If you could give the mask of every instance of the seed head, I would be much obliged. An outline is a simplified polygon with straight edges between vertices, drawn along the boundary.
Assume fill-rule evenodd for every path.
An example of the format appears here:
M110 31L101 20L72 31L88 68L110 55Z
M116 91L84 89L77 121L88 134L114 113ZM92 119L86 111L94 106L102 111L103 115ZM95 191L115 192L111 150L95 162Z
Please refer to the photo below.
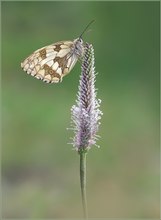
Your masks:
M81 71L81 76L80 76L78 92L77 96L76 105L73 105L71 109L72 127L74 131L75 135L73 139L73 143L72 143L75 149L79 152L83 150L84 151L88 151L91 147L92 145L96 145L96 141L98 137L96 134L98 130L100 123L99 121L101 118L102 113L99 108L100 106L101 100L97 99L96 96L97 95L95 87L95 81L96 76L94 64L94 50L92 45L87 43L86 42L85 49L85 50L82 62Z

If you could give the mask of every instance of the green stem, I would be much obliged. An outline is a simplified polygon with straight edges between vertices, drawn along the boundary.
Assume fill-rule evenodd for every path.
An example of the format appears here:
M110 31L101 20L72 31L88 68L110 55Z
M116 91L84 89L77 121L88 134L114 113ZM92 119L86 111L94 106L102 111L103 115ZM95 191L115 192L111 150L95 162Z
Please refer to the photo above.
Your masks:
M86 156L87 152L81 151L80 154L80 179L81 191L82 201L84 216L85 219L88 219L87 203L86 192Z

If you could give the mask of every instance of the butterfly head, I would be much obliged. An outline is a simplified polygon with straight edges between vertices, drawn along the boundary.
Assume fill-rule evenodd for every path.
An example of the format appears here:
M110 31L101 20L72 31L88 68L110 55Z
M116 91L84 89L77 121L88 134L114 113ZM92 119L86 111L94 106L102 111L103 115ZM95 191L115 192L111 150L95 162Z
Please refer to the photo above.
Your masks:
M73 51L76 55L76 56L81 57L83 56L84 48L84 44L82 38L78 38L73 41L74 46Z
M77 57L82 57L84 52L84 44L82 38L83 35L88 28L94 21L93 19L86 27L83 31L79 37L80 38L75 39L73 43L74 43L74 47L73 49L74 55L75 53Z

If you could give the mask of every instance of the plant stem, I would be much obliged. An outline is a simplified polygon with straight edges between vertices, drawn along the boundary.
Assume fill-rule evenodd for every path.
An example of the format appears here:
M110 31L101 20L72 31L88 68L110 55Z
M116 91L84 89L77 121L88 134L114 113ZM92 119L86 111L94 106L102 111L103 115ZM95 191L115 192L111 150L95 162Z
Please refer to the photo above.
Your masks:
M84 216L85 219L88 219L87 203L86 192L86 154L88 153L82 150L79 154L80 154L80 179L81 191L82 201Z

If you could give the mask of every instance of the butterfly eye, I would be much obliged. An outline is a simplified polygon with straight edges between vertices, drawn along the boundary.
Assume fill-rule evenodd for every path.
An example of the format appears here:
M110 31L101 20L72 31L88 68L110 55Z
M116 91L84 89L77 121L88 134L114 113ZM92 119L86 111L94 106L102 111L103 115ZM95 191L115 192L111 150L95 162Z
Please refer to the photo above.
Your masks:
M79 41L82 45L83 42L82 38L79 38Z

